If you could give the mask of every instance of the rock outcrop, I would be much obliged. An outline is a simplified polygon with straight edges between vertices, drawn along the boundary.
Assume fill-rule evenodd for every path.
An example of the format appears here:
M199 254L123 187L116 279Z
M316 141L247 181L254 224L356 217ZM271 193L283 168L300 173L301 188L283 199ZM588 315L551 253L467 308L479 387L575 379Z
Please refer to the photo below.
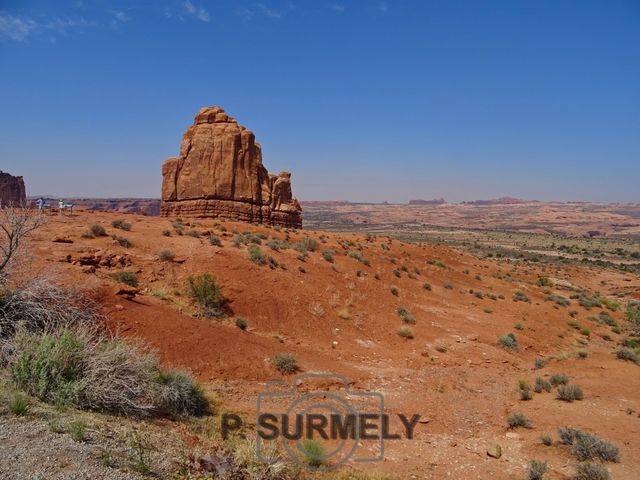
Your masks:
M23 176L13 176L7 173L0 171L0 207L5 207L9 205L21 205L26 203L26 194Z
M298 228L302 226L301 208L299 202L292 196L290 172L282 172L278 175L270 175L262 163L261 145L255 141L254 133L237 123L235 119L227 115L221 107L207 107L201 109L196 116L194 124L188 128L183 137L179 156L167 159L162 166L163 177L161 211L161 216L217 217Z

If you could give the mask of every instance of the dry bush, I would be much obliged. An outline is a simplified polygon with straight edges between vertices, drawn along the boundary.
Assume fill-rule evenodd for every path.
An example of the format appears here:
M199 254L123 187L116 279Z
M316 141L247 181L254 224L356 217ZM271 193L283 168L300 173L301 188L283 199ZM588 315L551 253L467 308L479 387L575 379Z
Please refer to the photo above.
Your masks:
M0 291L0 340L5 340L14 336L17 330L21 329L27 332L42 332L53 331L76 325L92 325L103 326L104 318L99 312L96 304L89 298L77 291L67 290L60 287L47 278L38 278L20 287Z
M14 208L10 206L9 208L0 208L0 287L4 284L13 265L21 252L24 241L32 232L44 224L45 218L39 212L23 207L18 207Z

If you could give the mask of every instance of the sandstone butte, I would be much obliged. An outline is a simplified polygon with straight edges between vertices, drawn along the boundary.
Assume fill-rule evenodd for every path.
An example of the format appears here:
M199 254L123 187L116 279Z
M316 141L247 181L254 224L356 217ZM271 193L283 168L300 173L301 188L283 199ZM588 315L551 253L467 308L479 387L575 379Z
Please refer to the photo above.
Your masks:
M13 176L0 170L0 207L11 205L21 205L26 203L26 194L24 181L22 176Z
M278 175L270 174L263 165L261 147L255 140L254 134L225 113L222 107L203 107L197 114L193 125L187 128L182 140L179 156L169 158L163 163L162 172L163 176L161 210L161 216L213 217L298 228L302 226L301 207L297 199L292 196L290 172L282 172Z

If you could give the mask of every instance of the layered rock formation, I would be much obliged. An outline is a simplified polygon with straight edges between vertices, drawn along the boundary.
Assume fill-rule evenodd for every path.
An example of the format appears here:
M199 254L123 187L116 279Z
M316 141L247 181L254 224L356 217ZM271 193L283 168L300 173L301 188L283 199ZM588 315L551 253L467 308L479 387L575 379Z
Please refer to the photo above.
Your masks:
M21 205L26 203L26 194L23 176L13 176L7 173L0 171L0 207L5 207L9 205Z
M300 203L293 197L289 172L281 172L278 176L270 174L263 165L260 144L256 143L254 134L225 113L221 107L207 107L201 109L196 116L194 124L188 128L183 137L179 156L167 159L162 166L163 177L161 211L162 216L218 217L299 228L302 224Z

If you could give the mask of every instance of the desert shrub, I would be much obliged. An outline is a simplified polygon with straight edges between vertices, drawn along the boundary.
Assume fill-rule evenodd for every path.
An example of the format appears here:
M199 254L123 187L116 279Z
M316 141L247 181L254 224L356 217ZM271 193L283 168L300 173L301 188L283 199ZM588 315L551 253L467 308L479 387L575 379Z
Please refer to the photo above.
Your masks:
M250 245L248 249L248 255L250 260L254 263L258 265L267 265L268 261L267 257L259 246L255 245Z
M322 253L322 258L328 262L333 263L334 261L333 252L330 250L324 250Z
M541 369L545 367L546 366L546 362L545 359L539 357L535 359L534 366L535 369Z
M58 329L80 324L102 324L104 319L99 312L98 306L90 299L75 291L64 289L45 278L41 278L28 283L20 288L6 289L0 295L0 339L9 339L14 336L18 328L27 332L39 332ZM0 348L0 363L4 352Z
M515 292L512 298L514 302L519 302L517 301L529 303L531 302L529 298L525 293L521 291L516 291L518 292Z
M549 294L544 298L548 301L552 301L556 304L565 307L571 304L570 300L560 295L554 294Z
M566 374L562 373L557 373L550 376L550 382L553 386L564 385L568 384L569 380L569 378Z
M552 386L550 382L540 377L537 377L535 383L534 387L534 391L537 393L541 393L543 391L550 392L552 388Z
M609 480L610 478L608 471L601 465L596 463L584 462L577 464L576 469L576 474L573 480Z
M514 350L518 350L518 343L516 338L514 334L513 333L509 333L502 336L498 339L498 343L504 347L508 349Z
M237 317L239 318L236 318L235 323L236 327L237 327L242 330L246 330L248 326L248 321L245 319L241 317Z
M550 435L546 434L545 434L540 437L540 439L542 444L546 446L551 446L553 443L552 437Z
M544 276L539 276L537 282L536 282L538 286L545 287L552 287L554 286L553 281L551 281L548 277Z
M631 302L627 304L625 312L625 319L630 323L631 329L633 334L640 336L640 302Z
M199 307L204 315L210 317L219 317L223 315L226 302L222 294L220 287L217 283L215 277L209 274L202 274L195 277L189 276L187 280L187 294Z
M474 291L474 296L479 299L483 299L484 297L483 293L480 291Z
M563 444L572 446L572 452L578 461L597 460L615 462L620 462L619 448L609 442L589 433L583 432L579 430L571 428L559 428L558 431Z
M582 294L577 297L578 301L579 304L585 308L585 309L590 310L594 307L598 307L600 306L600 302L598 298L596 297L589 297L583 294Z
M395 270L394 268L393 273L397 278L400 278L401 277L401 273L400 270L396 269Z
M117 281L124 284L128 285L132 287L138 287L138 280L136 274L132 272L121 271L123 272L116 272L111 275Z
M581 350L577 352L577 358L580 359L586 359L588 356L588 352L583 350Z
M573 402L575 400L582 400L584 396L582 390L579 386L571 384L559 386L557 393L557 399L569 402Z
M454 288L453 284L449 282L445 282L443 286L445 289L452 290Z
M292 353L278 353L273 357L272 362L276 369L282 373L289 374L294 373L300 369L295 358Z
M547 462L535 460L529 462L527 473L527 480L543 480L544 476L548 469Z
M117 220L112 221L112 227L126 231L130 231L131 229L131 224L130 224L125 221L121 219L117 219Z
M104 227L98 224L94 224L89 228L89 232L95 237L102 237L107 236L107 233Z
M630 349L626 348L620 348L616 353L616 357L619 359L632 362L640 365L640 356Z
M361 252L357 251L351 251L348 253L348 257L355 259L360 262L364 262L364 258Z
M209 241L212 246L216 246L221 247L222 245L221 238L215 235L210 235L209 237Z
M127 238L115 235L112 235L112 239L121 246L127 248L131 247L133 245L132 244Z
M201 386L187 373L179 371L172 371L164 372L160 371L157 376L157 395L156 399L157 409L163 412L171 414L200 416L209 412L209 403Z
M590 336L591 331L590 330L590 329L586 327L582 327L581 329L580 327L580 334L584 336Z
M162 261L168 261L166 262L173 261L173 260L175 256L173 252L171 250L167 249L162 249L158 254L158 258Z
M46 402L61 405L71 405L83 409L138 416L161 412L180 414L184 412L165 406L163 398L180 395L171 390L180 388L177 382L166 382L160 369L158 359L141 348L118 339L107 338L88 328L75 327L46 333L29 333L21 332L14 338L15 350L9 361L9 365L12 379L18 387Z
M527 387L519 390L520 396L520 400L524 401L528 401L532 399L532 395L529 387Z
M326 458L326 450L323 444L317 440L309 439L305 439L302 443L301 451L307 464L308 465L313 468L318 468L325 462Z
M430 291L432 290L432 286L429 283L425 282L425 284L424 282L422 286L423 288L424 289Z
M415 318L413 316L407 309L403 307L399 307L397 310L398 315L402 318L403 322L409 324L415 324L416 322Z
M400 327L397 331L397 334L401 337L406 339L410 339L414 338L413 332L411 328L407 326L402 326L404 327Z
M171 236L171 231L167 229L165 229L162 231L162 235L167 237Z
M522 323L516 323L518 324L514 325L514 328L521 331L524 330L524 325L523 327Z
M317 240L313 238L309 237L304 237L300 243L303 245L306 251L315 252L318 248L319 245Z
M512 414L507 417L507 423L509 428L513 429L522 427L523 428L532 428L531 422L526 415L520 412L517 412Z
M399 296L399 289L396 287L391 287L390 292L391 290L392 295L393 295L397 297Z
M23 416L27 413L30 408L30 402L28 397L24 393L20 392L16 392L9 396L7 402L7 406L10 412L18 416Z
M84 440L86 432L87 425L85 419L79 418L72 421L69 426L69 432L72 440L76 442L80 442Z

